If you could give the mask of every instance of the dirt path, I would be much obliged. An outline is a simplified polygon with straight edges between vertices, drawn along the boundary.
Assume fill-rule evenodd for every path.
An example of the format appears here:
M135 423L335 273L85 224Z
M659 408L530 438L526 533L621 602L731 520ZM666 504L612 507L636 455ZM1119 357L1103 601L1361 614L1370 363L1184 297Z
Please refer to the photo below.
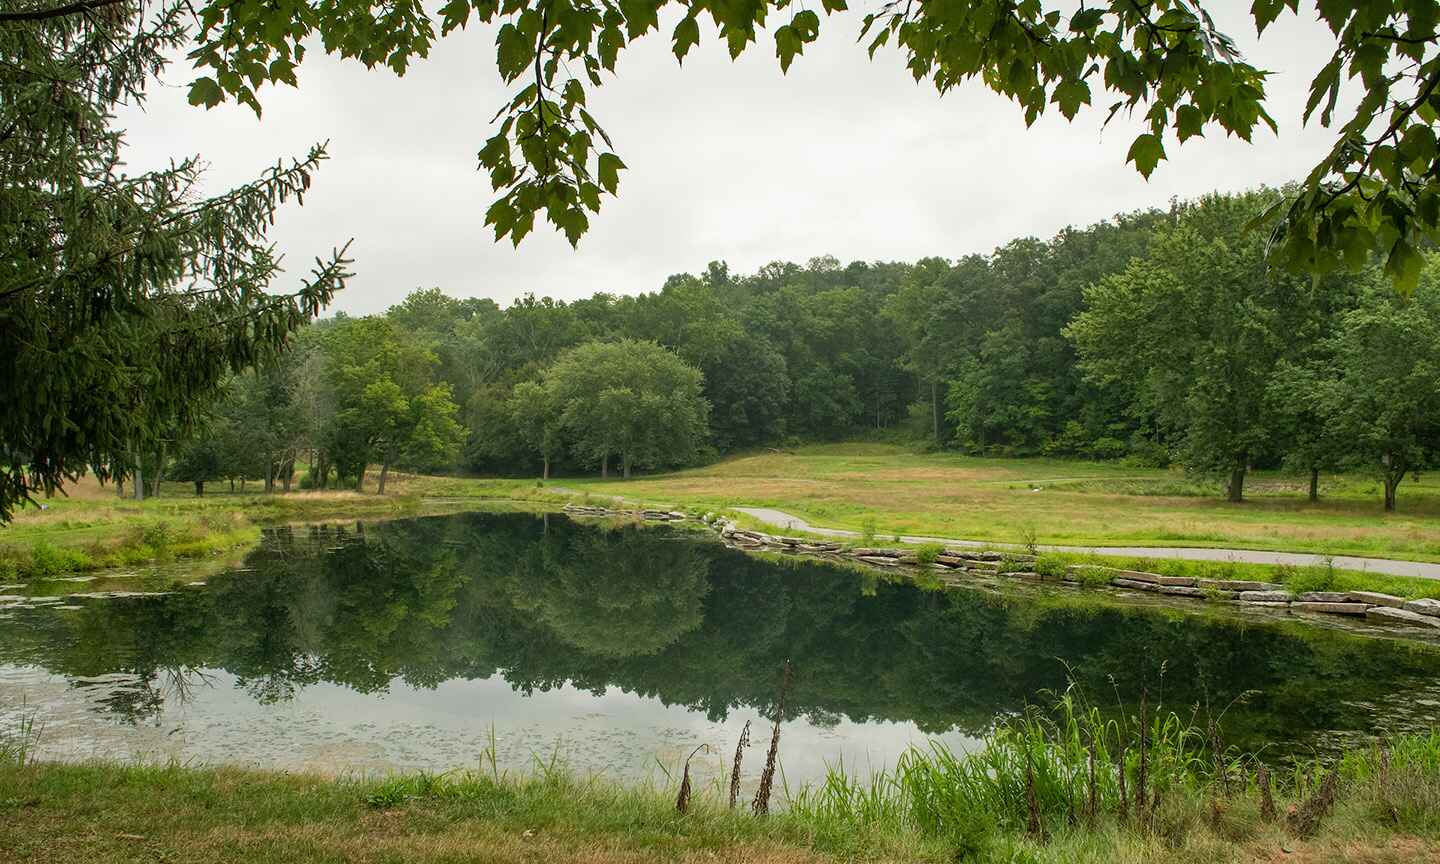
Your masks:
M1284 564L1298 566L1322 564L1327 559L1317 554L1214 548L1162 547L1096 547L1053 545L1039 545L1041 551L1088 553L1112 556L1267 564ZM1331 560L1336 568L1440 580L1440 564L1400 560L1335 555ZM840 537L856 537L859 532L814 526L795 516L772 508L736 507L735 509L776 528ZM948 545L1002 547L1015 545L961 539L918 536L901 536L902 541L912 543L943 543Z

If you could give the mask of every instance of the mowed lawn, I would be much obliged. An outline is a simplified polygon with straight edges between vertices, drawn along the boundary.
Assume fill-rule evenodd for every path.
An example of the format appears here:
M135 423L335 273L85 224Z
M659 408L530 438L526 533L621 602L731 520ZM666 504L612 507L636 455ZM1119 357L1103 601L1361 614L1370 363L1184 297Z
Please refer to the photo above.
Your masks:
M1307 502L1307 477L1259 471L1248 478L1245 503L1225 502L1219 483L1199 483L1176 471L1074 460L981 458L947 454L919 454L894 445L849 442L732 458L704 468L618 480L567 478L555 482L568 488L651 501L708 507L767 506L790 512L816 525L861 530L869 517L881 536L902 533L1021 543L1032 530L1038 542L1087 545L1211 546L1440 560L1440 479L1407 477L1400 487L1398 513L1384 514L1379 482L1363 475L1321 476L1321 502Z

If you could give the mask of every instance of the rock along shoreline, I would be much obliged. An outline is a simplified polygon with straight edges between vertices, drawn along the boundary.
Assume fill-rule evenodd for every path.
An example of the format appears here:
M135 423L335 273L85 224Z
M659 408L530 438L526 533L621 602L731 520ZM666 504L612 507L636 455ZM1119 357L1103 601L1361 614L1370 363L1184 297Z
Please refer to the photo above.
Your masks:
M1430 631L1440 635L1440 600L1405 598L1369 591L1316 591L1293 594L1281 584L1250 580L1229 580L1174 576L1089 564L1069 564L1061 574L1043 574L1034 569L1037 556L1020 552L1000 552L948 546L925 555L913 547L867 547L774 534L742 528L726 517L707 512L698 520L716 532L726 545L744 551L773 551L852 561L878 568L926 571L940 575L943 583L961 584L964 576L985 576L1115 590L1123 594L1135 592L1294 613L1302 617L1316 615L1395 627L1409 632ZM566 514L580 517L629 518L672 523L695 519L685 512L654 509L617 509L569 504L563 508Z

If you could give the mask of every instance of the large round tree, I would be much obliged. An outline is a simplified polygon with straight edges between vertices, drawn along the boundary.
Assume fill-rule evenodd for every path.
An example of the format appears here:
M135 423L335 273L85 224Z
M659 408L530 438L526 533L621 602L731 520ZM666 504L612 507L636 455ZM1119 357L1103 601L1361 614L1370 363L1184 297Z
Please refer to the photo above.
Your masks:
M684 464L698 457L708 438L709 403L702 397L703 375L672 352L653 342L625 340L613 342L590 342L565 352L547 372L545 386L559 412L559 419L576 455L589 464L599 464L606 474L612 456L618 457L624 476L628 478L633 468Z

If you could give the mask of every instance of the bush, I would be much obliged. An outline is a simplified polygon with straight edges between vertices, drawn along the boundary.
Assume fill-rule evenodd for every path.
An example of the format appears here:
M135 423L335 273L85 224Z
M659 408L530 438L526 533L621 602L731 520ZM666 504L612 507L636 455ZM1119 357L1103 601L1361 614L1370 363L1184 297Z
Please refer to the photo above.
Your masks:
M1031 571L1032 563L1030 560L1014 555L1006 554L1001 560L998 569L999 574Z
M876 524L873 516L866 516L862 522L860 541L862 546L873 546L876 538Z
M1335 574L1332 566L1325 565L1308 567L1290 567L1282 578L1280 565L1276 569L1276 581L1280 581L1293 593L1298 594L1307 592L1332 590L1335 582Z
M945 548L942 544L934 543L922 544L915 552L919 564L923 566L929 566L934 564L938 558L940 554L944 552Z
M30 578L50 578L66 573L87 569L90 563L88 557L82 552L78 550L55 546L45 541L40 541L31 548L29 565L26 569Z
M1060 579L1066 577L1067 567L1066 561L1058 555L1040 555L1035 561L1033 567L1035 572L1048 579Z

